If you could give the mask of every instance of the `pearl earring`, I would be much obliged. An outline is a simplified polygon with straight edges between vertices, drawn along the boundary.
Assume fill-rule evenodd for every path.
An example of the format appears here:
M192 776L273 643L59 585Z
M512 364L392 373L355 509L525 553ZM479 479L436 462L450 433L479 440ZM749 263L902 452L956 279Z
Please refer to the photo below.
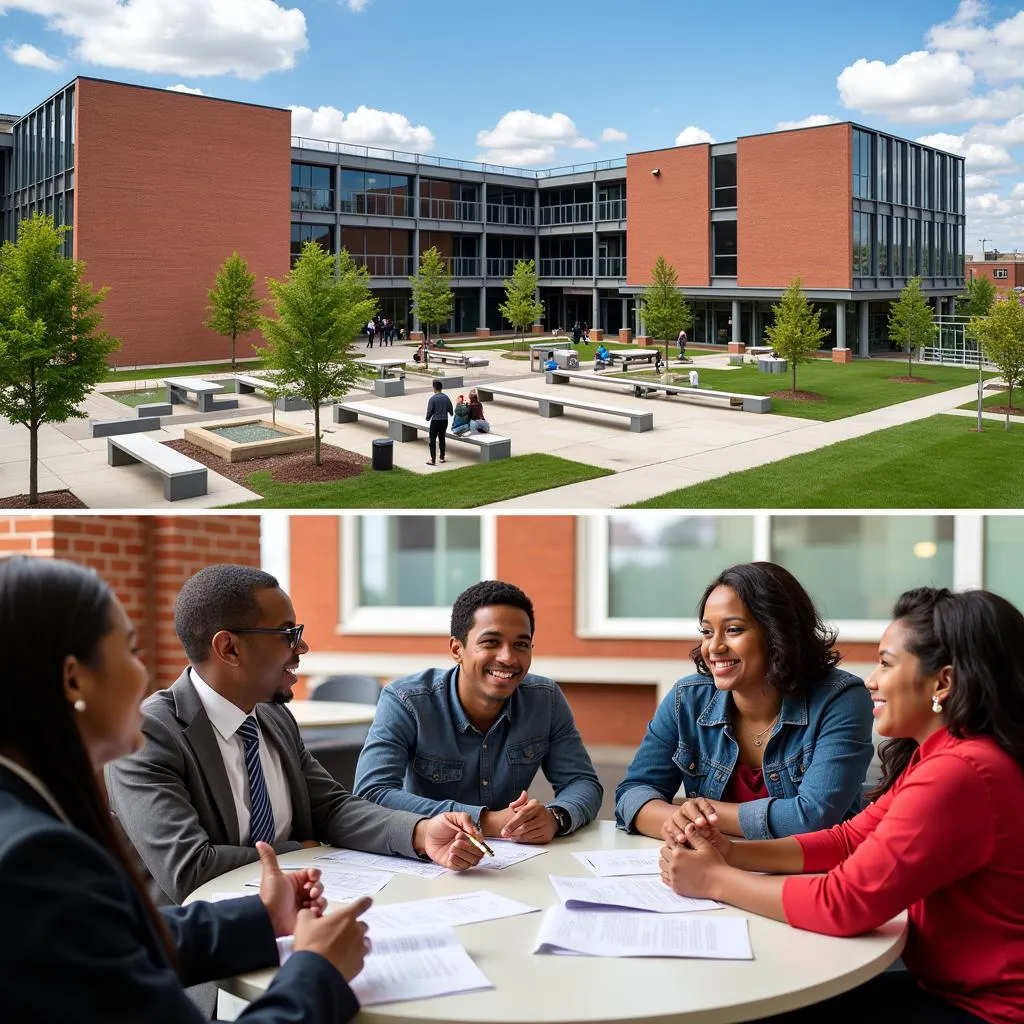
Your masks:
M85 711L87 706L85 700L80 698L74 702L73 707L76 712L81 713Z
M942 712L942 706L937 696L933 695L931 705L931 709L934 713L939 714Z

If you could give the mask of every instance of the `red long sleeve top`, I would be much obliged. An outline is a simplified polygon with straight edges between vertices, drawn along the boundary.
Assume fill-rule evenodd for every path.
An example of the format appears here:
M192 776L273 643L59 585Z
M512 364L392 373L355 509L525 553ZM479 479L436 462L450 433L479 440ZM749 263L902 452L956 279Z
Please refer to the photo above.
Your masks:
M796 837L804 853L804 872L828 872L817 876L792 876L783 885L783 908L792 926L832 935L849 936L870 931L906 909L910 927L903 961L922 987L993 1024L1024 1023L1024 770L990 738L955 739L943 728L921 745L894 787L850 821L833 828Z

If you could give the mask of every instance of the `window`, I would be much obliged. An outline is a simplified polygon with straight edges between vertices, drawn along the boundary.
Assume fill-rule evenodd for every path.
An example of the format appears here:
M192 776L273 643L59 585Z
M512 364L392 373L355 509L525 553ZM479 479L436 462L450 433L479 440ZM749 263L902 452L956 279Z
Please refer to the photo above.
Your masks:
M879 276L890 276L892 272L890 265L890 218L885 215L878 215L877 219L878 225L877 252L877 272Z
M872 276L872 241L873 235L872 222L873 218L871 214L861 213L853 213L853 276L858 277Z
M332 211L334 206L334 195L332 187L332 172L330 167L297 163L291 164L292 210Z
M855 197L868 199L872 198L873 193L872 186L874 176L872 164L872 135L857 129L853 129L853 193Z
M712 223L713 235L713 276L737 277L737 221L716 221Z
M737 157L735 153L712 157L713 193L713 207L717 209L722 208L732 208L737 206Z
M904 272L903 247L903 232L904 218L896 216L892 220L891 272L893 276L902 276Z
M920 222L915 219L908 219L907 226L906 271L907 277L912 277L918 274L920 239Z
M452 602L467 586L495 575L494 517L452 515L436 516L368 515L342 517L342 632L350 633L432 634L448 632Z
M303 246L310 241L314 241L327 252L334 252L334 228L330 225L299 223L291 223L291 259L292 267L301 254Z
M891 142L887 137L879 136L878 141L877 190L877 199L887 201L891 199L890 186L890 156Z
M909 205L919 207L921 203L920 180L920 160L921 154L918 147L911 145L908 152L907 175L907 201Z
M1008 268L995 268L993 271L993 278L997 280L1008 280Z
M905 170L907 144L902 141L895 141L892 146L892 200L897 203L904 204L907 202L905 188L906 181Z
M1024 608L1024 547L1020 539L1024 534L1024 516L1000 516L986 516L984 532L984 586L1013 602L1019 608Z

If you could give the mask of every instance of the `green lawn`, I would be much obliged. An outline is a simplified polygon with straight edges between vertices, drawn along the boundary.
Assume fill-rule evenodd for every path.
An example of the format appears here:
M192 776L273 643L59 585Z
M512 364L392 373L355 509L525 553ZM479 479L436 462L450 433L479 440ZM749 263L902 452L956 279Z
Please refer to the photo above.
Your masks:
M201 376L205 374L231 371L230 361L215 364L173 365L140 369L110 369L106 382L158 379L168 376ZM239 360L236 367L238 373L251 373L261 368L262 360Z
M901 383L889 381L890 377L906 375L906 365L897 361L865 360L843 365L823 360L815 360L798 368L797 383L798 390L814 392L823 396L823 401L797 401L772 398L772 413L822 421L831 421L977 382L976 370L927 364L915 364L914 375L926 378L933 383ZM708 369L697 365L701 386L717 390L762 395L791 388L791 374L781 375L762 373L753 365L746 364L741 368L726 370ZM652 371L631 372L616 375L625 379L658 378ZM675 373L678 383L687 383L687 373Z
M517 350L528 354L530 345L542 345L546 343L571 341L571 337L549 338L543 338L537 339L528 335L525 344L518 342L497 341L492 344L481 339L471 342L460 341L456 342L446 342L445 348L450 348L454 350L472 350L482 348L499 351L510 351ZM593 353L601 342L591 342L587 344L582 343L571 346L588 358L592 358ZM609 351L619 349L636 349L635 345L620 344L616 341L605 340L603 343ZM670 346L670 354L676 352L674 344Z
M986 392L983 398L983 408L987 408L1007 405L1008 392L1004 390L990 392ZM1010 416L1024 416L1024 390L1015 386L1013 394L1013 411ZM958 408L977 410L977 402L976 398L964 404Z
M166 389L161 387L156 389L138 389L133 391L115 392L106 392L106 397L114 399L132 408L145 403L166 402Z
M939 415L829 446L822 449L670 492L630 508L1019 508L1024 506L1024 426L1015 423L1007 432L1000 423L986 421L981 435L969 417Z
M399 468L384 472L376 472L367 467L360 476L332 483L300 484L281 484L273 481L267 472L257 472L250 477L247 486L263 495L263 499L226 507L239 508L374 508L394 509L417 508L470 508L551 488L611 475L610 471L544 454L531 454L437 473L420 474Z

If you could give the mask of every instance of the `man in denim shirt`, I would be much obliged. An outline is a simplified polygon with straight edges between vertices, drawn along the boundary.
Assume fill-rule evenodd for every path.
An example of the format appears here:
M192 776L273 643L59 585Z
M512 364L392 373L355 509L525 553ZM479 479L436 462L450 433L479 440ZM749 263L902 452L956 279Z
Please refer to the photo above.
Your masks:
M448 810L468 811L487 836L541 844L591 822L599 812L603 791L563 695L555 680L530 674L535 623L531 600L517 587L499 581L484 581L465 590L452 609L450 651L457 665L449 669L430 669L394 682L383 689L375 719L358 761L354 790L360 796L391 808L429 815ZM553 802L546 806L526 794L540 768L556 793Z

